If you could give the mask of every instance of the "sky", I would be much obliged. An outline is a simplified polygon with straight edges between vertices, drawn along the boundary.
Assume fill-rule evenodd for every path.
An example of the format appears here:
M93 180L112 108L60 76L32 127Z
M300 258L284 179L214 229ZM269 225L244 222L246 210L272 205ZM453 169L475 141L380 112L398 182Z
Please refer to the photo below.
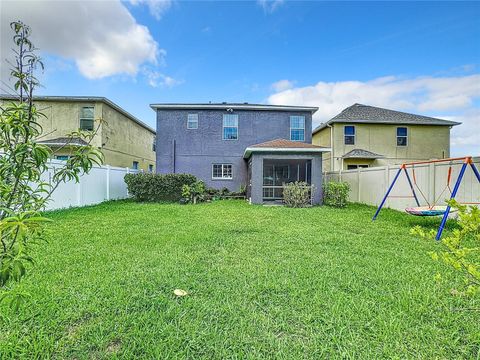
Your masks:
M269 1L160 1L152 0L60 1L56 0L18 1L0 0L1 93L8 92L8 68L3 60L10 56L11 40L10 21L19 19L31 26L33 41L44 59L45 69L40 78L43 86L37 95L105 96L149 125L155 128L155 115L148 104L166 102L241 102L316 106L320 108L314 116L314 126L326 121L355 102L463 122L452 130L452 156L480 155L480 2L309 2L277 0Z

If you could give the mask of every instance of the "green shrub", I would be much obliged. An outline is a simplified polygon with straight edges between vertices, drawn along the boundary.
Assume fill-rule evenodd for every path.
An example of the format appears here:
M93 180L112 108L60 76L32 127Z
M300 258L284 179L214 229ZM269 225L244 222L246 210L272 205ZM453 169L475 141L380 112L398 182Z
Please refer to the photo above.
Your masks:
M285 205L289 207L293 207L297 208L302 207L306 207L311 205L311 199L315 190L313 185L311 185L305 182L299 182L295 182L287 183L283 185L283 200Z
M195 204L199 201L203 201L205 198L206 193L206 189L205 185L203 181L197 181L191 185L185 184L182 187L182 198L186 200L186 202L189 202Z
M323 187L323 202L325 205L342 208L346 206L350 189L350 185L346 182L335 182L331 181L324 184Z
M136 201L160 202L165 201L178 202L182 197L182 189L183 185L192 185L198 180L194 175L186 174L162 174L138 173L136 174L129 174L125 175L124 179L127 185L128 192L131 194Z

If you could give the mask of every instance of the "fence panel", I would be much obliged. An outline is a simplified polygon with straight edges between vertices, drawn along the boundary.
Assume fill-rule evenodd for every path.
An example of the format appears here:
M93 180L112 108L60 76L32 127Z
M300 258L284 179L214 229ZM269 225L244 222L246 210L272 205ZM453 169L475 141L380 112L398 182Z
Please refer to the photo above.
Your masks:
M64 183L60 183L46 206L46 210L51 210L79 206L83 206L97 204L108 200L128 198L128 193L127 188L123 179L126 173L135 173L140 172L137 170L107 166L94 166L88 174L83 175L78 183L71 181ZM42 176L42 180L51 183L53 182L53 175L56 168L63 166L64 162L56 160L51 160L48 165L48 170Z
M378 206L391 183L399 170L399 166L388 166L344 171L340 172L329 172L324 174L324 181L346 181L351 185L351 191L349 197L350 201L363 203ZM446 199L450 198L450 190L446 187L450 165L452 169L450 185L452 191L459 174L463 161L455 161L450 163L421 164L407 170L418 198L421 205L432 204L436 201L444 206ZM402 171L387 201L385 206L400 210L416 205L405 173ZM456 198L460 202L480 202L480 185L471 168L467 168ZM476 156L473 160L476 167L480 169L480 158Z

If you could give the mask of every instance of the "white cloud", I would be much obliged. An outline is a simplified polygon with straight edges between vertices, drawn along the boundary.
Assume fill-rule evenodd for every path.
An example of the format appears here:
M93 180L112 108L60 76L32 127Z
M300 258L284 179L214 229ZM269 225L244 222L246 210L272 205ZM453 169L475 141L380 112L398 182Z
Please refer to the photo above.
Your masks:
M175 79L160 72L147 67L143 67L142 72L145 76L149 85L153 87L166 87L170 88L183 83L183 81Z
M284 2L284 0L257 0L257 4L262 7L265 13L272 13L280 7Z
M289 80L285 80L280 80L272 84L271 87L274 91L278 92L283 91L290 89L294 87L294 82Z
M276 92L267 99L272 104L300 105L315 106L319 107L319 111L314 115L314 126L326 121L336 115L343 109L355 103L359 103L443 118L462 122L462 125L454 127L452 133L452 153L459 155L471 153L478 154L480 150L480 108L474 101L480 97L480 73L466 76L450 77L426 77L407 78L392 76L378 78L366 81L319 82L312 86L298 87Z
M75 63L82 75L90 79L95 79L120 74L136 75L141 64L148 63L157 64L162 62L165 53L158 45L146 27L137 23L125 6L119 0L103 1L65 1L43 0L33 1L0 1L1 39L1 46L2 58L10 52L12 32L9 27L10 22L19 19L32 28L32 40L41 52L59 56L65 59L72 59ZM6 75L2 72L2 77Z
M131 5L145 5L148 7L150 14L156 18L158 20L160 20L164 13L170 8L172 4L172 0L130 0Z

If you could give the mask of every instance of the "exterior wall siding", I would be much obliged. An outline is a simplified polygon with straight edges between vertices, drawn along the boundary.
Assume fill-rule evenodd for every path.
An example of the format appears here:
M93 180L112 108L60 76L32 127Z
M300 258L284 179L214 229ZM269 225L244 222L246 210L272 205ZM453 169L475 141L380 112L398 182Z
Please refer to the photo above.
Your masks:
M247 184L247 162L243 158L244 151L248 146L280 138L290 139L290 116L299 115L305 116L305 143L311 143L311 124L312 118L310 112L264 111L235 110L232 114L238 114L238 140L223 140L223 114L231 114L221 110L171 110L157 109L157 173L191 173L206 182L207 186L215 188L221 188L225 187L232 191L237 191L243 185ZM233 180L213 180L211 172L213 163L233 164ZM187 129L187 116L191 113L198 114L198 129Z
M155 135L151 132L108 105L100 101L55 101L35 100L36 107L47 117L40 117L39 122L43 129L42 141L63 137L70 133L79 129L80 125L80 112L82 107L94 106L94 119L102 118L107 122L100 127L91 144L101 149L105 157L105 164L120 167L132 167L134 161L139 162L139 168L147 172L150 164L155 167L155 153L152 148ZM72 152L65 148L54 155L68 155ZM2 104L11 100L0 100Z
M367 164L374 166L396 165L404 162L420 160L427 160L437 158L445 158L450 156L450 126L414 125L364 124L355 124L333 123L333 145L332 150L333 168L324 163L323 168L324 171L337 171L342 169L342 161L341 157L345 154L354 149L362 149L386 156L381 159L360 161L356 160L347 160L343 161L343 170L347 169L347 164ZM396 146L396 127L406 127L408 130L408 143L406 147ZM344 134L343 130L345 125L355 125L355 145L344 145ZM326 133L329 133L329 129L325 128L313 136L313 143L317 145L324 146L327 138Z

